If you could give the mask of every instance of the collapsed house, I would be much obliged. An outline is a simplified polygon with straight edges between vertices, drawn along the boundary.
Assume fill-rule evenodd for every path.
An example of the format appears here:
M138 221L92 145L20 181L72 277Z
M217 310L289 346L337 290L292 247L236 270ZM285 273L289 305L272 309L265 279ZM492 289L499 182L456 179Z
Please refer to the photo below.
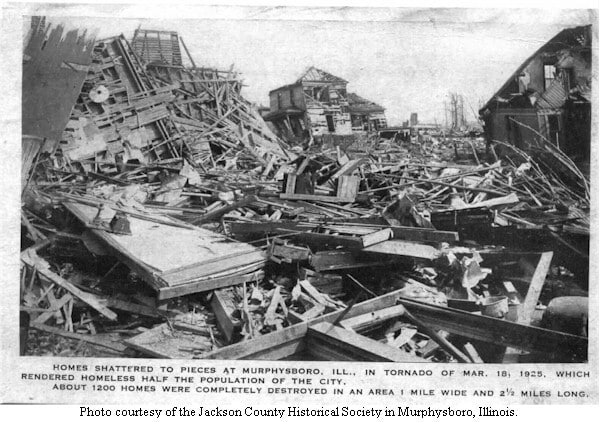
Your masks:
M295 83L272 90L269 94L270 104L270 112L264 116L265 120L273 123L278 134L290 142L299 143L327 134L343 135L361 134L376 131L387 126L383 107L356 94L347 92L348 81L311 66Z
M85 33L45 27L39 19L24 52L23 112L21 298L22 354L35 354L217 359L301 359L415 362L586 362L589 243L589 196L572 187L589 192L588 180L545 171L536 159L511 144L512 158L487 160L475 147L460 153L453 140L400 145L383 139L358 149L311 149L298 156L267 127L256 110L243 97L238 73L198 67L177 33L137 29L131 41L122 36L95 41ZM345 81L313 84L311 97L345 91ZM297 90L305 97L310 84ZM182 51L186 52L190 65L184 64ZM324 76L306 75L308 82Z
M591 25L587 25L563 30L532 54L510 77L480 110L480 116L484 122L487 139L507 141L519 148L527 150L538 145L541 136L574 159L576 163L587 168L589 161L590 149L592 62L591 42L592 38Z

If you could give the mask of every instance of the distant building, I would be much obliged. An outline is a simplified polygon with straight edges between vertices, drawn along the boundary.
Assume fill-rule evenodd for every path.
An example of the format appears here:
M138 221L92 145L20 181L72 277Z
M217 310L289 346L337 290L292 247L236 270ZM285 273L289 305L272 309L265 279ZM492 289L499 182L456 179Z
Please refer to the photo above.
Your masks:
M527 149L538 136L535 132L539 132L546 138L572 157L589 159L591 128L591 94L592 74L591 70L592 54L591 44L592 36L591 25L587 25L563 30L539 49L520 66L516 70L479 112L484 124L487 141L494 140L507 141L523 149Z
M311 137L317 137L325 134L346 135L376 131L387 126L383 107L346 90L348 81L311 66L296 82L273 90L269 93L270 103L270 112L264 116L265 120L273 124L278 134L289 141L301 142Z
M410 120L410 126L415 126L419 123L418 118L418 114L416 113L411 113Z
M419 135L431 135L438 134L441 130L440 124L432 123L418 123L410 126L410 134L414 136Z

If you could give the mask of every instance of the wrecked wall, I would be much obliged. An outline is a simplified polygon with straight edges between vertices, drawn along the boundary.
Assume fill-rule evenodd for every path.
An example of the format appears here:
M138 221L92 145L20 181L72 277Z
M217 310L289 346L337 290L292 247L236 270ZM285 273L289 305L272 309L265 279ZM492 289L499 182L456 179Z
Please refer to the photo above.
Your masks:
M486 118L485 124L487 129L494 134L494 139L502 139L509 140L518 147L523 148L528 144L535 142L535 134L531 131L524 128L514 122L510 121L511 118L531 127L537 130L539 128L538 123L538 115L534 109L499 109Z
M338 109L326 108L315 106L309 106L307 116L310 121L313 136L319 136L331 133L338 135L348 135L352 134L352 127L349 113L343 113ZM333 123L333 130L331 130L331 126Z
M294 107L302 110L306 110L306 105L303 90L301 85L281 88L269 93L270 101L270 111L274 112L285 109Z
M43 31L32 32L23 54L22 115L22 134L50 139L55 142L46 142L46 148L52 150L60 139L68 120L74 103L80 92L90 64L94 38L88 37L85 31L81 33L77 30L66 31L61 25L51 29L50 27Z

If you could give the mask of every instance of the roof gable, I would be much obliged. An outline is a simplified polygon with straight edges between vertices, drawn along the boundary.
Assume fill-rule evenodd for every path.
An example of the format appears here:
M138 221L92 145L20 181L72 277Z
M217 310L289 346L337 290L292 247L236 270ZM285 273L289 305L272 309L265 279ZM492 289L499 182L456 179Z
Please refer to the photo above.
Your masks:
M312 66L307 69L297 81L297 82L335 82L347 84L348 82L345 80L313 66Z

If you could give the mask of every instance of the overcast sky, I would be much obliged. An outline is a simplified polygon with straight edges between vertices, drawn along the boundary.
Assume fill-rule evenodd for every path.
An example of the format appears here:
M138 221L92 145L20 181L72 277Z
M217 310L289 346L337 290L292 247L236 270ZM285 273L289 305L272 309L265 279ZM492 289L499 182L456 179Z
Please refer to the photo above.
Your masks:
M185 18L181 18L182 11L135 6L109 9L82 7L44 6L36 12L55 16L51 20L66 22L70 25L98 30L101 38L124 33L129 39L137 26L148 29L175 30L182 36L197 65L228 69L233 63L245 82L244 94L250 101L268 105L268 92L276 87L294 82L308 66L313 65L349 81L348 89L385 107L389 122L396 125L408 119L411 112L418 112L420 121L444 123L444 101L450 91L465 95L465 111L469 120L473 120L481 101L485 102L528 56L563 28L592 23L594 18L588 10L528 9L383 9L349 8L333 9L267 7L263 8L237 8L223 7L186 9ZM156 12L165 19L140 19L136 16L156 16ZM89 17L65 17L65 15Z

